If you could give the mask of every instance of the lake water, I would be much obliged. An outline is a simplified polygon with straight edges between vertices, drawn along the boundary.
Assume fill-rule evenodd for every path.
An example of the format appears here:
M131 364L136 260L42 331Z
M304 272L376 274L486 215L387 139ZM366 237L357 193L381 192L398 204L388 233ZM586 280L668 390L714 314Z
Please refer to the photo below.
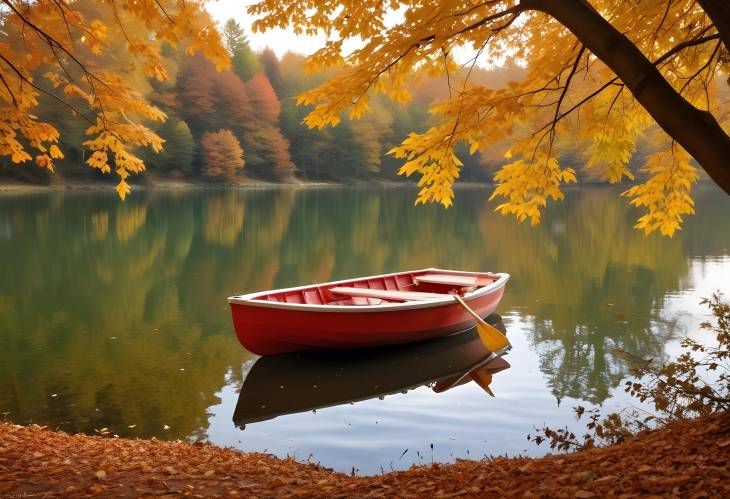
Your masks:
M313 189L136 191L123 204L109 192L58 192L0 196L0 412L11 421L92 434L107 427L110 436L202 440L219 445L311 460L344 472L372 473L424 463L501 454L542 454L547 450L525 441L534 425L575 426L571 406L602 403L610 410L632 402L622 393L628 367L618 349L646 359L676 354L678 337L695 330L705 311L697 302L719 287L730 293L730 198L715 188L697 189L697 212L673 238L646 236L631 227L639 212L628 206L615 189L596 188L568 191L565 202L551 206L543 223L535 228L495 214L486 189L460 189L453 208L413 207L414 189ZM506 358L512 367L492 376L493 399L474 381L441 390L444 384L469 372L474 336L434 344L334 357L311 355L259 360L240 346L233 330L225 297L245 292L432 266L457 269L503 271L513 275L497 312L515 348ZM242 404L258 405L258 420L235 409L243 389ZM273 417L278 409L294 413Z

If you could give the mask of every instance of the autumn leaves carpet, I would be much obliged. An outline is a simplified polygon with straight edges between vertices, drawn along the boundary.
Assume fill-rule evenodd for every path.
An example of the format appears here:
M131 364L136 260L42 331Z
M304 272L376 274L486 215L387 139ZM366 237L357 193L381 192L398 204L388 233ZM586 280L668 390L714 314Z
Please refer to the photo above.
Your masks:
M168 496L212 497L217 496L265 497L282 496L321 497L572 497L578 498L655 496L692 498L709 497L730 497L730 414L718 415L675 424L667 428L642 435L620 445L575 454L550 456L542 459L498 458L487 461L460 461L453 465L428 466L373 477L349 477L315 465L277 459L261 454L245 454L208 445L67 435L46 430L36 426L24 427L0 422L0 497L100 496L105 497Z

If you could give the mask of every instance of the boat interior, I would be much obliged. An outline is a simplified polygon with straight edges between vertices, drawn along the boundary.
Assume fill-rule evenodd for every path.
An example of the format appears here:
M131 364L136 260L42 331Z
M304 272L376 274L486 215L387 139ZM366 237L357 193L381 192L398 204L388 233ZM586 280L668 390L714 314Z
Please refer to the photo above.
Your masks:
M274 291L254 297L258 300L286 303L345 306L368 306L409 301L423 301L441 298L445 295L455 293L463 294L488 285L499 279L498 275L487 273L471 273L429 269L417 271L355 279L348 281L315 285L292 290Z

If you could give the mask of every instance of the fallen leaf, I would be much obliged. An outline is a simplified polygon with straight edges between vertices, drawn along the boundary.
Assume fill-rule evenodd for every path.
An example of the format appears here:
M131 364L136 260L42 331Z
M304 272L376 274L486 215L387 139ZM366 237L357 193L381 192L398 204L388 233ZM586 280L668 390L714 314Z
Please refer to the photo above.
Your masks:
M607 475L600 478L596 479L593 483L597 484L602 483L609 481L616 480L617 478L616 476L612 475Z
M100 494L105 491L105 487L99 484L95 484L90 486L89 489L93 494Z
M573 474L571 478L573 483L577 485L587 482L593 479L594 473L590 471L581 471Z

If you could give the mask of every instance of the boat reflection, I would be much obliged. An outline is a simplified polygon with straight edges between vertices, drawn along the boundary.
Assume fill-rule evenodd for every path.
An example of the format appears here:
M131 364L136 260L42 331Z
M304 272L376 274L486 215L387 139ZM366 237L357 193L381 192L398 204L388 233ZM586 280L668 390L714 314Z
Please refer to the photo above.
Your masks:
M241 428L250 423L271 419L278 416L349 403L406 391L424 385L429 385L435 392L439 393L473 380L488 393L493 396L490 386L492 375L511 366L501 357L495 358L481 341L475 328L455 335L414 344L373 349L313 351L261 357L244 366L244 380L233 417L234 423ZM507 334L500 315L492 314L485 320Z

